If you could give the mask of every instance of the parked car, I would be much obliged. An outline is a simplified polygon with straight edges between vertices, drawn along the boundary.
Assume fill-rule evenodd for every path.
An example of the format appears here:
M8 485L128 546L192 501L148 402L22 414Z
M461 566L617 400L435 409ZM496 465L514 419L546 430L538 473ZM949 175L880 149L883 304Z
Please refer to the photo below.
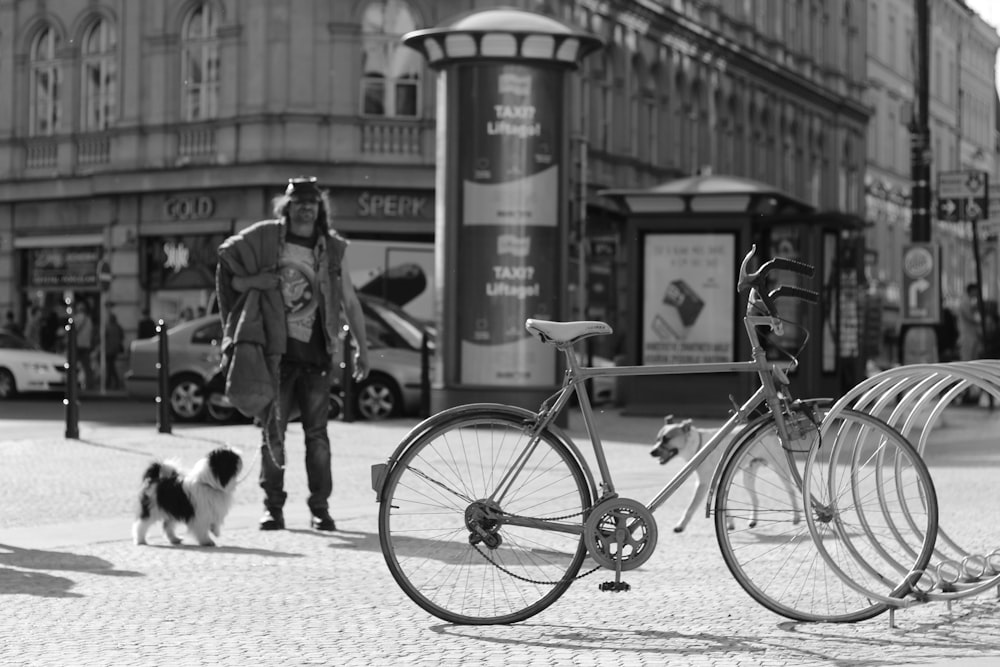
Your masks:
M19 393L36 392L64 392L66 387L66 358L62 355L40 350L22 336L0 331L0 400L10 398Z
M354 401L355 413L362 418L376 420L416 412L420 404L421 371L420 350L424 331L428 332L433 348L433 330L394 304L362 293L360 299L365 314L371 372L366 380L355 387ZM222 328L218 314L212 314L173 326L168 330L169 370L169 402L173 417L179 421L197 421L207 417L215 421L227 421L236 413L219 391L208 391L207 387L220 368ZM154 338L132 341L130 348L130 367L125 376L128 394L141 398L154 398L157 394L158 381L157 368L159 340ZM334 372L331 378L331 415L336 416L340 411L340 373Z

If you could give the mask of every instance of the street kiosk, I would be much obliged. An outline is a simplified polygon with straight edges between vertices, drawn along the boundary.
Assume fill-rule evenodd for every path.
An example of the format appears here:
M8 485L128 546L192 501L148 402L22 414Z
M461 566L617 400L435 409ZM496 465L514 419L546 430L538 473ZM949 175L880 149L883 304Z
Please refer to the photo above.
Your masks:
M811 279L788 272L773 272L774 280L819 292L819 304L784 298L778 302L779 315L788 321L781 336L771 334L767 352L775 361L795 356L800 363L792 376L792 391L799 398L837 397L863 378L861 319L864 306L864 259L863 222L857 217L836 213L817 213L813 207L771 186L749 179L713 174L676 180L650 189L608 190L602 192L626 209L625 240L628 263L628 297L624 363L630 365L747 361L751 352L742 321L747 300L735 291L739 262L754 243L760 263L778 255L816 266L816 275ZM621 379L620 398L626 409L637 414L667 414L713 417L723 416L730 409L729 394L740 400L751 393L759 381L749 374L692 374L688 376L641 376Z

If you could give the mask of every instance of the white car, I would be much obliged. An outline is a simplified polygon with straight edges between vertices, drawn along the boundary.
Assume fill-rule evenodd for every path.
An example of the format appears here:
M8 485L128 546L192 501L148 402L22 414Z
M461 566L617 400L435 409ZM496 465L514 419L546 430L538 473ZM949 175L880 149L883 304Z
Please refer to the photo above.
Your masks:
M22 337L14 334L3 332L0 336L0 400L10 398L19 393L34 392L64 392L66 387L66 358L62 355L48 352L37 349L28 341Z

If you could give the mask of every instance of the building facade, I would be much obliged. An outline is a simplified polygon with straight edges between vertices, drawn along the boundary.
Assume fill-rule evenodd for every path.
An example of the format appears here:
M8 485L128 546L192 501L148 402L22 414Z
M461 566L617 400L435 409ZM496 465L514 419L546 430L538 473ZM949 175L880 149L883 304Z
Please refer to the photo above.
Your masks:
M731 174L769 183L820 209L860 215L865 211L866 141L870 111L866 101L868 4L860 0L672 0L668 1L520 0L501 3L470 0L124 0L45 2L38 0L0 2L0 24L14 27L10 38L0 42L0 88L14 93L0 98L0 306L22 317L31 303L57 306L67 295L96 304L101 293L96 266L105 261L113 277L102 299L114 307L130 336L143 307L170 321L209 302L214 249L224 236L270 214L270 201L290 175L314 174L333 194L337 226L356 243L352 266L365 281L398 260L433 279L436 76L398 38L409 30L436 25L459 12L505 4L554 15L601 36L607 48L588 58L574 82L575 220L582 221L570 256L586 255L587 314L619 323L624 257L620 211L598 194L606 188L645 187L696 173Z
M865 181L865 217L870 224L867 242L871 254L870 285L880 292L884 305L883 362L898 362L895 337L900 325L902 270L902 247L911 240L910 215L910 118L915 99L915 12L913 0L868 0L868 102L873 111L869 129ZM932 188L936 192L938 173L970 169L987 172L994 192L1000 193L997 168L997 115L995 63L1000 41L997 31L959 0L934 0L930 2L929 88ZM932 240L942 248L942 293L945 306L955 308L968 283L976 279L970 223L938 221L936 205L932 209ZM996 299L998 274L995 240L984 238L983 273L984 297ZM1000 218L1000 209L992 212Z

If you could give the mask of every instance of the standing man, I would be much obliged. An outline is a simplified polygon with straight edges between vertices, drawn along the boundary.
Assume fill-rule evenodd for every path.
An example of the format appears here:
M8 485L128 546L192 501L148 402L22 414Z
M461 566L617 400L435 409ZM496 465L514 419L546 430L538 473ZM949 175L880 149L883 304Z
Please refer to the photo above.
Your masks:
M157 335L156 327L157 326L150 316L150 312L148 308L144 308L141 313L141 317L138 323L137 338L140 339L146 339L151 338Z
M106 388L113 390L118 390L122 388L122 384L117 367L117 359L124 351L124 332L114 312L109 309L106 316L107 320L105 327L105 368Z
M84 373L84 387L88 389L93 388L94 381L91 357L95 337L93 321L90 316L86 301L80 301L77 306L73 315L75 332L77 355L77 363L82 365Z
M289 415L294 405L300 411L305 440L305 463L309 490L308 505L313 529L324 531L337 530L328 508L332 487L330 440L327 433L332 367L341 328L341 307L355 340L354 379L361 382L370 371L363 311L350 279L345 254L348 242L329 227L329 200L313 178L290 178L285 192L272 202L276 219L259 222L225 241L219 248L217 289L224 332L222 348L227 371L226 392L235 407L261 420L262 438L260 485L264 491L264 513L260 521L260 530L285 529L283 509L288 494L284 491L285 437Z

